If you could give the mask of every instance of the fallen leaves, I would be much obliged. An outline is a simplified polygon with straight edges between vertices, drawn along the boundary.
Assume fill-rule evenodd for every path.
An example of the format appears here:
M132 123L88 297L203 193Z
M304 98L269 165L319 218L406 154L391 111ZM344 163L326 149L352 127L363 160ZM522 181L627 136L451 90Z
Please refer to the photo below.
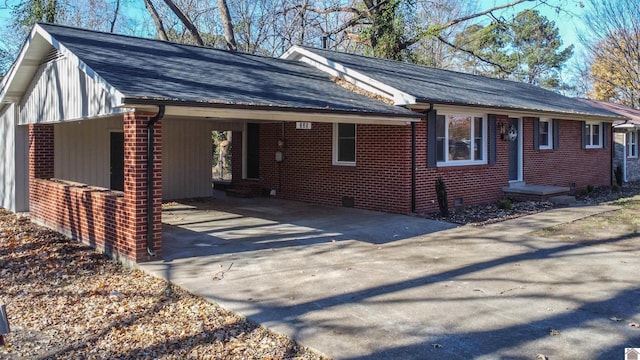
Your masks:
M275 334L241 317L182 290L160 279L148 276L137 270L126 269L116 262L86 246L72 241L57 233L32 224L28 219L18 217L0 208L0 273L3 282L0 288L0 303L5 302L12 332L6 336L6 347L0 347L0 358L29 359L33 358L136 359L140 358L155 359L322 359L319 355L301 347L286 337ZM232 269L229 265L220 276Z

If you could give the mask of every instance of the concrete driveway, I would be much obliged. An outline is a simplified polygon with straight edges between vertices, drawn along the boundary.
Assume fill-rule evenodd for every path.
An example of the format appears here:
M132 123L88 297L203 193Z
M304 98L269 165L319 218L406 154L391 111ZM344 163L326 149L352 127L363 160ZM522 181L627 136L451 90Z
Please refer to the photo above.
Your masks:
M553 359L623 359L624 347L640 347L640 329L628 324L640 322L640 238L568 243L534 237L529 234L533 230L610 210L603 206L559 209L480 228L467 226L454 228L450 224L411 217L269 199L227 199L173 205L164 210L164 260L139 265L142 270L165 278L191 291L336 359L535 359L538 353Z

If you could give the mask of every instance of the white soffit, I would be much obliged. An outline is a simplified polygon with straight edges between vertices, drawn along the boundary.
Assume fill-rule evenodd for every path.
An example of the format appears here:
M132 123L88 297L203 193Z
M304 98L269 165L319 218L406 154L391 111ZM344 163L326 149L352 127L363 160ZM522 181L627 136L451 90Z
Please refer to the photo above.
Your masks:
M205 118L211 120L273 121L302 122L345 123L368 124L391 125L407 125L412 122L420 122L419 114L415 117L405 117L386 114L349 113L335 112L313 112L313 110L306 110L297 111L294 109L289 110L265 109L238 108L228 107L209 107L173 106L167 105L165 109L165 116L176 117L192 117ZM158 106L139 105L133 104L126 104L127 107L139 109L143 111L158 112Z
M393 87L376 80L364 74L346 67L341 64L329 60L311 51L298 46L293 46L280 57L284 59L295 60L303 62L333 76L342 78L356 86L362 89L393 100L395 105L407 105L416 103L416 98L411 95Z

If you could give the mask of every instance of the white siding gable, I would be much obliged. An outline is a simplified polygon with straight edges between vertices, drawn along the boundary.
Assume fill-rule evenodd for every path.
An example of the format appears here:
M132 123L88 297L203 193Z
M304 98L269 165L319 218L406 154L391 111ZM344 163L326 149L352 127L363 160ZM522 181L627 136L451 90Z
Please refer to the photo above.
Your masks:
M42 64L38 69L22 101L20 108L20 124L51 123L91 118L121 113L123 109L115 108L119 101L109 90L105 88L104 83L98 78L90 76L67 56Z

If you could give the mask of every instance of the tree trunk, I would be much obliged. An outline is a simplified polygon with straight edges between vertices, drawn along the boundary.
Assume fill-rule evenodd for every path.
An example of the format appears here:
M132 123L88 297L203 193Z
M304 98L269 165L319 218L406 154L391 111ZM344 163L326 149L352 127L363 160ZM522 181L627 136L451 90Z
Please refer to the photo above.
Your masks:
M116 0L116 7L115 7L113 20L111 21L110 32L113 33L114 31L115 24L119 13L120 5L120 0Z
M172 0L165 0L165 2L174 13L181 21L185 27L189 30L198 45L204 46L204 43L197 29L193 23L185 13L178 7L176 5Z
M221 16L222 23L224 28L225 38L227 46L230 51L237 51L237 45L235 39L233 25L230 13L227 5L226 0L218 0L218 5Z
M164 28L164 26L160 17L151 1L152 0L144 0L145 5L151 16L155 24L156 30L157 28L158 37L162 40L168 41L169 40L166 32Z

